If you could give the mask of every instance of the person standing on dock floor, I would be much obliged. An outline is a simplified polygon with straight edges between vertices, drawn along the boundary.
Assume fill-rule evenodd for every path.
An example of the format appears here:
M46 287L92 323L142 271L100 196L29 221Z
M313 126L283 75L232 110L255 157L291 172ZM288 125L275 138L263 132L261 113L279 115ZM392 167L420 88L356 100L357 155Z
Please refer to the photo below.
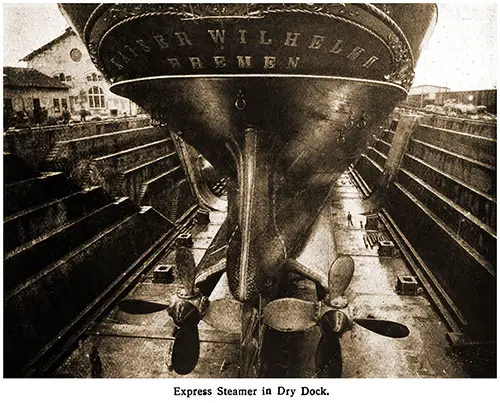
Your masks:
M348 222L348 226L353 226L352 217L351 213L349 211L347 217Z

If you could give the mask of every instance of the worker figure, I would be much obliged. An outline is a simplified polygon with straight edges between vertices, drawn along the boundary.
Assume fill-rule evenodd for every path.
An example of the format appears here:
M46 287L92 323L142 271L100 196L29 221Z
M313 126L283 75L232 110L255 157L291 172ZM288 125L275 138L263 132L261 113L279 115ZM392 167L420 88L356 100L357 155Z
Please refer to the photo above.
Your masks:
M347 217L348 222L348 226L353 226L352 217L351 213L349 211Z
M70 120L71 116L71 115L67 108L65 107L62 113L62 119L64 124L68 124Z

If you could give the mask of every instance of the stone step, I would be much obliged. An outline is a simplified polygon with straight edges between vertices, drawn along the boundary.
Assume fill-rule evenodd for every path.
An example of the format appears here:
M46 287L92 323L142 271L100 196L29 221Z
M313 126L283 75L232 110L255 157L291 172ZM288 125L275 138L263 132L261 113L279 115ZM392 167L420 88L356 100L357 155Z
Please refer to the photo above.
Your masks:
M369 147L366 154L369 158L377 163L380 167L384 167L386 163L387 158L388 157L374 147Z
M429 164L469 184L472 188L492 195L496 195L496 167L490 164L486 164L471 158L463 156L440 147L419 140L411 139L407 152L425 161Z
M446 224L450 230L455 232L456 236L461 238L466 242L485 259L493 264L496 260L496 235L493 229L482 222L460 206L449 199L418 177L404 169L401 169L397 182L404 186L407 190Z
M14 249L25 243L52 231L91 212L104 206L112 201L102 188L96 187L74 193L68 196L22 211L15 215L7 218L4 222L4 253L8 253Z
M379 139L383 141L389 145L392 143L395 133L394 131L389 130L385 129L387 130L383 130L381 135L380 135Z
M162 175L149 183L142 199L142 205L151 205L162 214L173 222L177 222L184 214L188 210L196 204L197 200L192 194L190 186L187 180L183 176L183 170L179 169L174 172L173 170L169 175Z
M132 168L124 172L121 187L122 194L128 195L135 202L139 204L141 195L141 189L144 183L155 177L156 177L170 170L179 166L179 159L176 152L174 151L166 155L138 166Z
M174 147L170 138L146 144L101 157L95 158L96 163L101 167L115 170L116 171L125 171L147 162L161 157L172 152Z
M354 182L357 186L365 198L370 196L371 192L371 190L359 173L354 167L352 164L349 168L349 171Z
M91 308L96 299L138 260L164 234L173 228L171 224L151 208L146 208L116 222L73 250L58 261L46 268L14 290L5 294L4 317L9 326L4 328L5 364L12 376L19 375L25 365L49 344L56 341L59 334L87 309Z
M60 258L113 224L136 212L138 208L127 198L122 198L88 214L81 218L18 247L7 254L4 259L4 290L10 290Z
M56 137L57 141L61 141L93 136L120 131L132 129L137 129L151 125L151 119L147 117L140 118L136 117L129 117L131 118L110 119L94 122L88 122L76 123L65 130L65 128L59 129L59 132Z
M28 209L68 195L77 191L81 190L78 186L67 179L63 172L46 172L37 177L5 185L4 188L4 217L8 217Z
M27 161L37 169L43 170L47 159L57 142L67 140L97 135L122 130L138 128L151 125L151 121L149 117L134 117L122 119L106 120L99 122L89 122L67 125L51 126L10 131L4 135L4 149L17 155Z
M362 154L355 164L355 169L359 174L362 178L367 186L373 191L376 185L382 174L382 168L377 162L373 161L370 157L365 154Z
M497 133L497 127L496 122L481 121L459 118L432 115L423 117L423 122L431 126L455 131L459 132L472 134L493 139L496 139Z
M414 138L435 146L444 148L447 150L483 163L493 165L496 163L496 147L497 143L495 139L488 138L476 135L425 125L419 125L414 132L413 137Z
M137 147L146 144L168 138L171 139L165 128L149 126L147 127L131 129L91 136L76 139L57 142L48 159L49 164L52 163L58 169L68 170L75 166L79 160L100 157Z
M379 138L375 143L373 146L373 147L386 156L388 156L391 147L391 143L381 138Z
M420 178L466 210L470 212L481 221L495 230L497 225L496 220L496 197L473 188L463 181L443 171L412 155L407 153L403 162L403 167Z
M32 167L19 157L13 154L4 152L3 157L3 166L4 184L9 184L26 180L34 178L38 175Z
M169 189L173 188L174 184L183 178L184 174L183 170L180 166L176 166L161 174L144 182L142 185L138 200L142 204L144 196L148 192L154 194L160 192L164 189Z

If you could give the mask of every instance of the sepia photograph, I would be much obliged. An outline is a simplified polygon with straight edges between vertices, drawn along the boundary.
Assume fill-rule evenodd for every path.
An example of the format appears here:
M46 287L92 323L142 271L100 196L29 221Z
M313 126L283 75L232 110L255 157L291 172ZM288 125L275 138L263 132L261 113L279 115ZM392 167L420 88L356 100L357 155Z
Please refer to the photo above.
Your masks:
M497 378L496 181L497 123L497 3L3 3L3 378L198 379L212 379L210 383L169 383L165 393L172 397L219 396L334 399L335 382L260 384L222 381L237 378L283 379L294 378L432 379Z

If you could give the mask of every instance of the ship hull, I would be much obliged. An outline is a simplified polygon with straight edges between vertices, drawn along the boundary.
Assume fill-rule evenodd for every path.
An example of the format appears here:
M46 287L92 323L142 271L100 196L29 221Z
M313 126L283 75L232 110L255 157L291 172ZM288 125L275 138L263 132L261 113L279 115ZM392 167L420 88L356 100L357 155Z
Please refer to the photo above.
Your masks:
M414 76L414 65L429 27L435 23L437 9L432 5L307 4L117 4L87 5L61 4L61 8L83 39L94 62L113 85L111 90L132 100L200 151L213 166L228 178L229 230L227 269L229 284L233 296L242 302L256 301L265 284L276 275L286 260L295 257L326 201L335 180L366 148L369 140L398 102L404 98Z
M255 76L157 77L126 81L113 86L112 90L120 95L127 96L163 122L167 122L171 130L195 146L209 161L229 178L228 194L231 235L227 259L229 284L234 296L243 302L255 299L266 278L273 277L287 258L293 258L303 238L323 207L335 180L366 148L370 139L398 101L404 98L405 92L398 86L365 80L347 79L336 77L286 76Z

